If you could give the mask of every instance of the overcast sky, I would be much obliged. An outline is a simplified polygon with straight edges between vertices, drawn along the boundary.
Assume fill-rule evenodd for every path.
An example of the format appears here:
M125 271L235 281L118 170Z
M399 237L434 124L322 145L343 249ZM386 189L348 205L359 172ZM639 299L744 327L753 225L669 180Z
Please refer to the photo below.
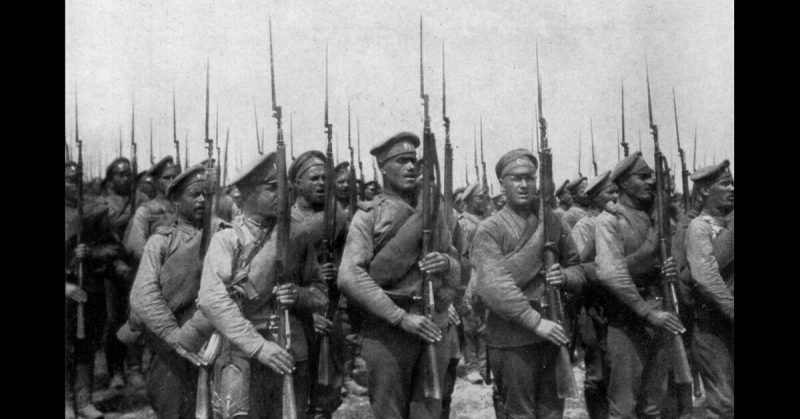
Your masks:
M149 163L149 124L152 117L155 156L174 155L172 140L172 89L176 90L178 135L184 160L184 140L188 134L190 161L197 164L205 155L203 140L206 59L211 65L211 137L215 135L215 111L219 105L219 129L224 145L225 131L230 128L230 170L257 153L253 103L257 106L259 128L265 128L267 150L274 150L276 127L270 108L268 18L272 13L277 100L284 110L285 139L289 141L289 117L292 113L295 155L309 149L325 150L323 130L325 47L329 47L330 113L340 159L347 157L347 99L353 107L352 138L356 148L356 115L360 118L361 150L367 180L372 178L370 146L402 130L422 133L422 109L419 93L419 14L423 14L425 87L430 96L431 119L440 150L445 142L441 111L443 42L446 56L447 102L455 160L454 185L464 183L464 159L469 159L469 177L473 181L473 130L482 115L487 170L496 195L500 191L492 169L501 155L515 147L531 148L536 96L535 44L538 38L545 118L548 122L556 183L578 174L578 139L582 141L581 172L591 177L590 119L592 124L599 171L611 169L618 159L616 144L620 127L620 82L625 84L626 140L638 151L640 134L643 154L653 162L653 142L648 130L644 56L648 57L655 123L659 126L661 146L670 160L678 164L671 88L676 91L681 140L691 171L695 126L697 130L697 167L726 158L733 160L734 130L734 14L732 1L645 0L465 1L336 0L295 2L287 1L134 0L130 1L67 0L65 22L65 132L71 142L74 135L74 90L77 83L81 135L89 155L107 162L118 155L119 130L123 131L123 156L130 157L131 105L135 99L139 167Z

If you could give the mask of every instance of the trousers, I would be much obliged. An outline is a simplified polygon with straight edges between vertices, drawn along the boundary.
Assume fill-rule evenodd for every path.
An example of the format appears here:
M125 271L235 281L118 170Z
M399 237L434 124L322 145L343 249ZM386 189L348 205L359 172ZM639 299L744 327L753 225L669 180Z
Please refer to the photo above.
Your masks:
M169 418L186 418L191 419L195 417L195 413L198 377L198 368L173 351L155 351L147 373L146 388L148 399L158 417Z
M698 309L697 320L694 331L692 347L697 368L701 377L706 394L708 417L713 418L734 418L734 362L733 339L733 327L722 315L710 308Z
M564 409L564 399L559 399L557 393L555 369L558 347L548 342L507 348L491 347L489 355L492 372L504 418L513 419L539 419L562 418ZM498 406L496 399L495 404L496 411Z

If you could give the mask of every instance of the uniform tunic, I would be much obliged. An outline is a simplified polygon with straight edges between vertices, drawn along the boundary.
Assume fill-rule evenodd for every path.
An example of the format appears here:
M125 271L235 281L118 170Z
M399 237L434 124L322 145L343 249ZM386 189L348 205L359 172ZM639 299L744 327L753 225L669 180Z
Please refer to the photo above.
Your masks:
M465 211L459 215L459 224L463 233L464 241L461 251L462 263L462 278L466 276L468 285L465 291L464 300L461 311L464 331L464 355L468 372L475 371L485 375L486 362L485 315L485 307L481 304L476 304L473 298L475 285L474 271L470 262L470 250L481 219L477 216Z
M605 211L598 216L596 222L596 258L598 278L603 287L613 298L606 300L606 313L609 321L607 343L610 372L608 387L609 418L634 418L636 414L659 415L667 390L667 375L672 366L668 332L652 329L644 318L659 305L660 292L658 271L655 267L657 260L657 246L653 252L643 253L639 250L648 238L649 230L655 228L648 213L617 203L613 214Z
M137 260L141 259L145 245L150 236L155 232L158 227L170 225L174 221L175 215L175 205L164 197L158 196L149 201L143 203L138 207L126 233L124 242L126 250Z
M540 220L533 214L527 220L507 206L479 224L472 247L471 257L476 273L476 292L489 309L487 328L491 367L505 412L510 417L562 417L564 400L557 397L555 373L555 359L559 349L534 332L542 318L540 303L544 282L542 254L544 245L542 229L523 244L519 243L524 229L538 226ZM553 216L553 223L547 230L558 249L568 291L578 292L586 281L585 272L579 261L573 242L560 226L557 217Z
M194 413L198 370L194 365L177 354L175 350L181 343L181 326L196 312L195 301L199 287L201 263L199 249L202 232L182 219L177 219L170 227L163 226L158 228L146 243L130 296L131 311L146 327L155 354L147 376L147 392L150 403L159 417L192 417ZM147 203L137 210L138 215Z
M422 314L421 305L393 301L384 291L408 296L421 291L422 277L417 265L420 249L419 244L404 247L405 254L397 254L398 263L411 263L407 272L394 272L398 277L381 280L380 285L370 272L383 266L371 266L378 246L381 250L393 243L386 240L395 221L408 218L407 222L412 222L416 210L399 196L390 191L385 191L370 202L360 203L360 210L352 218L338 276L338 285L348 301L364 311L362 355L367 363L371 407L375 416L382 418L439 418L441 406L438 400L424 398L425 345L421 339L401 329L399 323L407 312ZM431 275L437 301L437 311L434 315L434 321L446 333L448 299L442 297L443 291L454 288L459 283L460 271L456 249L452 246L448 226L438 221L435 233L437 240L434 248L449 260L449 269L445 274ZM448 341L444 339L436 344L437 359L441 379L444 375L449 358Z
M697 306L696 315L696 326L693 338L692 351L706 390L707 404L710 417L732 418L734 414L734 374L733 327L734 317L733 266L732 262L723 267L718 263L714 250L714 241L719 239L723 232L728 229L726 220L722 217L714 217L704 211L689 224L685 239L687 260L694 280ZM728 242L717 245L733 248L733 235L722 236Z
M600 215L598 210L590 209L583 218L580 219L573 227L570 234L578 250L581 261L591 262L594 261L596 255L595 248L595 223L597 215Z
M589 214L587 210L583 209L576 205L574 205L565 212L561 218L564 229L569 233L574 227L577 223L581 219Z
M253 417L281 417L281 377L256 360L265 342L273 339L268 330L268 316L275 308L272 290L275 285L276 228L269 232L251 220L244 218L238 225L242 240L234 227L220 230L211 239L204 263L198 300L198 306L204 315L228 341L217 363L223 362L227 359L240 360L248 364L251 370L247 398L242 402ZM297 301L290 311L290 323L292 332L291 353L296 363L295 390L298 412L305 411L308 395L308 348L306 332L312 311L323 309L327 303L327 286L321 278L316 258L307 246L300 245L293 236L286 264L287 272L291 272L298 287ZM248 279L258 294L254 299L245 299L239 304L229 295L227 287L233 282L232 270L238 246L246 246L258 240L267 240L250 263ZM242 388L223 388L219 391L236 393Z

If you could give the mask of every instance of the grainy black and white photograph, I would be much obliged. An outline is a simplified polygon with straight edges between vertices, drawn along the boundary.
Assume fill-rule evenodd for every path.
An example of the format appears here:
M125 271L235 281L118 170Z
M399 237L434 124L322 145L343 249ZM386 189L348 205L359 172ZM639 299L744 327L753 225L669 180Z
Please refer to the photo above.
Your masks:
M734 6L732 1L647 0L425 1L355 0L301 1L277 0L64 0L65 201L65 418L184 418L379 419L546 418L734 418Z

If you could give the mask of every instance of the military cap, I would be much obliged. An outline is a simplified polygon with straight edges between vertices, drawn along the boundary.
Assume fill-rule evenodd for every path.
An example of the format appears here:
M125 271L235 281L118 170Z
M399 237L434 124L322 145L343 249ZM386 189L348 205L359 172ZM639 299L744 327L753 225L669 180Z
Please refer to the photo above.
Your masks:
M163 158L149 169L147 174L155 179L161 177L167 170L176 168L173 158L171 156L167 156ZM177 168L179 172L181 168Z
M240 189L243 186L247 186L267 180L272 176L276 176L276 153L274 152L264 155L260 155L246 165L235 175L230 183Z
M199 164L190 167L171 181L166 190L166 195L168 199L172 199L173 195L177 195L192 183L206 181L205 169L204 165Z
M465 189L464 187L459 187L453 191L453 201L456 206L458 206L463 200L463 193Z
M141 171L136 175L135 180L136 183L140 182L144 177L150 176L149 174L149 170L145 170Z
M718 164L705 167L699 169L692 174L690 178L694 183L707 184L713 183L715 181L724 174L729 172L730 161L727 158Z
M337 176L342 173L349 171L350 162L344 161L335 166L334 171L334 175Z
M464 187L458 187L453 191L453 195L454 197L461 193L462 193L462 195L466 188Z
M588 180L589 179L585 176L579 176L578 178L574 179L567 184L566 186L567 190L573 193L575 192L577 188L584 180Z
M105 177L106 180L111 178L113 170L124 164L130 166L130 162L127 158L123 157L118 157L112 161L109 165L106 170Z
M365 187L369 187L370 185L374 185L377 189L378 187L379 189L380 185L376 180L372 180L365 183Z
M467 186L463 193L462 200L465 201L469 199L471 195L477 191L478 189L482 187L481 183L477 182L474 182Z
M556 190L555 195L556 197L560 197L565 191L567 191L566 187L570 184L570 181L569 180L565 180L563 184Z
M610 184L609 179L612 170L607 170L598 176L589 181L586 188L585 193L588 197L593 197L599 194L604 188Z
M526 166L530 167L535 171L538 166L538 161L532 153L526 149L519 148L511 151L502 156L495 167L496 176L500 179L513 169L519 167Z
M288 171L288 179L291 181L295 180L301 176L309 169L314 166L319 166L317 165L325 166L326 162L326 157L322 152L315 150L310 150L299 155L291 164Z
M619 162L612 171L609 178L610 182L616 183L628 174L637 172L641 170L649 167L643 157L641 151L634 152Z
M417 135L409 132L400 132L381 143L375 146L370 150L370 154L375 156L380 165L392 158L396 157L400 155L408 154L416 156L416 150L420 145L420 140Z

